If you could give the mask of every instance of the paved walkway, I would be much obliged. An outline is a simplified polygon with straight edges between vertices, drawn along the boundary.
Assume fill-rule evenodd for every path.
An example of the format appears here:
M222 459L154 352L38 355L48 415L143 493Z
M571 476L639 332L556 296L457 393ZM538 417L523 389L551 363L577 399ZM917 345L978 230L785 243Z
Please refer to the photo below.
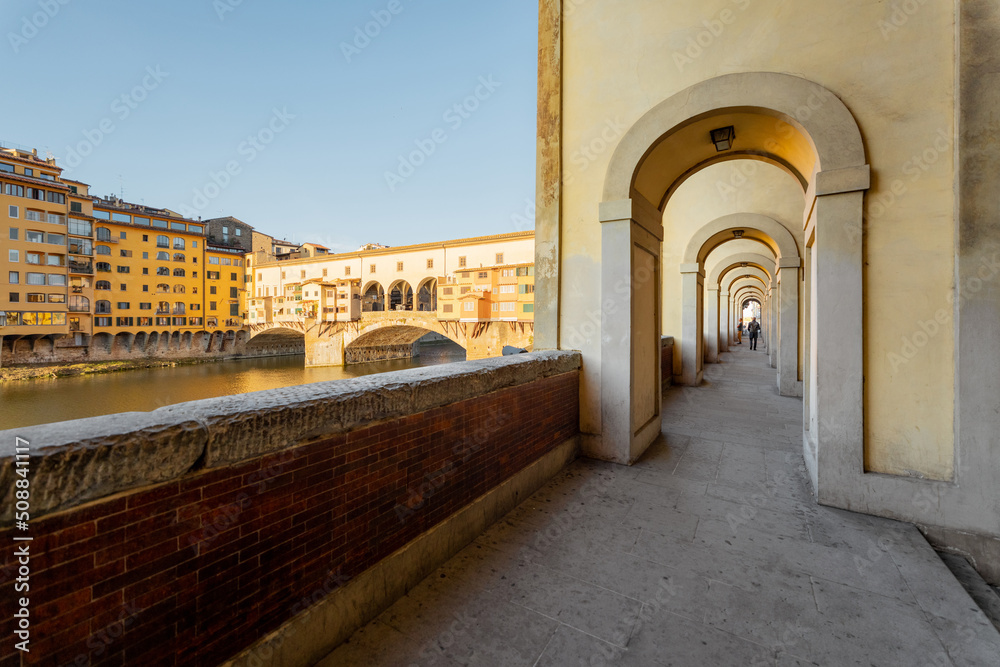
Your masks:
M814 505L801 458L801 400L779 397L764 351L750 352L744 344L707 369L705 385L669 390L664 405L664 435L633 468L579 460L319 664L323 667L440 665L531 666L656 665L700 666L900 665L926 667L1000 665L1000 635L913 526Z

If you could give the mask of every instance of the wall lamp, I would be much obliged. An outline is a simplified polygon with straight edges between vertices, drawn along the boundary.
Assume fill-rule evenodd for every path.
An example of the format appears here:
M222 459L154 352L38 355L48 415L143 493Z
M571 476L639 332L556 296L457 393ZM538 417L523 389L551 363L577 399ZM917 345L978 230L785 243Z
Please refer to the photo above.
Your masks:
M733 233L734 237L738 239L743 237L744 235L744 230L734 230Z
M733 147L735 136L734 126L714 129L710 133L712 142L716 145L717 152L721 152L729 150Z

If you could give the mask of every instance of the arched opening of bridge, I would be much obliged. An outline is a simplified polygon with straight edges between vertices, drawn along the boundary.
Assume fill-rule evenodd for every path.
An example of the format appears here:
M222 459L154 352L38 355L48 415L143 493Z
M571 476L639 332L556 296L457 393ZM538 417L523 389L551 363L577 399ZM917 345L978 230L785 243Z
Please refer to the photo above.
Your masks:
M437 278L426 278L419 284L416 297L416 310L422 312L436 312L437 308Z
M385 292L383 287L376 281L372 281L365 286L362 295L362 308L363 312L381 312L385 310Z
M305 336L303 332L285 328L277 327L265 330L250 337L243 345L243 354L250 357L265 356L282 356L305 355Z
M462 361L466 356L458 351L464 349L457 341L445 335L415 326L400 325L376 328L361 335L346 346L344 352L344 363L352 364L410 358L419 356L430 348L433 354L454 361Z
M398 280L390 286L388 307L390 311L410 311L414 310L414 293L412 287L404 280Z
M680 380L690 386L700 383L705 356L705 299L715 299L713 314L741 307L752 288L760 300L770 346L777 347L780 392L792 394L800 376L804 382L804 455L819 498L835 493L837 475L856 473L850 461L863 462L863 375L862 240L863 202L870 178L862 136L849 110L832 92L810 81L790 75L760 72L726 75L698 83L653 107L626 132L609 162L599 216L602 238L602 305L604 313L601 336L601 435L588 444L596 457L632 463L660 433L660 326L672 315L682 323L679 332ZM761 255L775 263L774 273L757 276L739 266L737 280L705 286L706 260L722 244L735 244L724 253L749 252L745 240L770 249ZM719 175L732 162L759 163L784 172L797 187L796 194L774 198L752 172L739 184L699 180L710 172ZM681 224L694 225L688 241L666 237ZM721 338L720 317L707 326L709 336ZM770 216L795 204L796 215ZM720 301L723 284L727 285L726 303ZM661 294L669 285L675 294Z

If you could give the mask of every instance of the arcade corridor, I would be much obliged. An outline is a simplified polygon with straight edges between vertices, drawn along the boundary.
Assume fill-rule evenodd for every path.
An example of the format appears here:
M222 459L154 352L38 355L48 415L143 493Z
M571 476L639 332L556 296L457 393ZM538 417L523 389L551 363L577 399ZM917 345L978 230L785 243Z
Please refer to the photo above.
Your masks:
M319 667L441 665L566 665L843 665L847 664L988 665L1000 654L1000 635L917 531L909 525L814 505L801 459L801 399L780 397L764 351L751 352L744 346L722 355L723 363L706 366L706 382L699 387L669 389L664 400L663 435L633 468L580 459L324 660Z

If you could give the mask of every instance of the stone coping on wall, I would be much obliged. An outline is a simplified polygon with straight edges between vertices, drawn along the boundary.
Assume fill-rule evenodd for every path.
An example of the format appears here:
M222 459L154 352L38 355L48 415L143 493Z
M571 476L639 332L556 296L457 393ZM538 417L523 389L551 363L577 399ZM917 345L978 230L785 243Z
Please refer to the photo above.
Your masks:
M674 345L674 336L661 336L661 347L666 347Z
M5 489L0 527L13 523L16 440L27 441L30 450L31 514L34 519L125 491L168 481L196 470L222 467L296 445L388 420L414 414L581 368L579 352L546 351L384 373L345 380L329 381L171 405L149 412L134 412L0 431L0 488Z

